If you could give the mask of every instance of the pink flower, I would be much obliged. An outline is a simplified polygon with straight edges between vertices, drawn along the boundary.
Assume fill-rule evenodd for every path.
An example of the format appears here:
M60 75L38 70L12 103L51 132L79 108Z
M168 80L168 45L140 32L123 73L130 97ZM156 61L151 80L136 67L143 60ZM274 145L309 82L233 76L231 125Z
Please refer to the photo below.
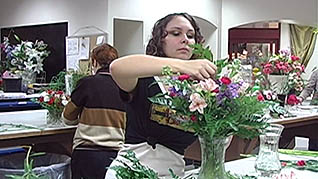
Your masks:
M287 167L287 163L285 162L281 162L281 166L285 167L286 165Z
M231 79L227 77L223 77L219 80L224 84L227 85L231 83Z
M213 91L215 90L220 86L216 84L214 80L210 79L207 79L203 81L200 81L200 85L202 89L208 91Z
M203 114L203 111L206 106L207 108L207 104L203 98L197 93L192 93L194 94L191 94L190 98L191 104L189 106L190 111L193 112L197 110L200 114Z
M270 68L264 68L263 71L265 74L269 74L273 73L273 70Z
M190 75L186 74L185 74L178 76L178 80L182 81L186 80L190 78Z
M269 64L265 64L264 67L265 68L272 68L272 64L268 63Z

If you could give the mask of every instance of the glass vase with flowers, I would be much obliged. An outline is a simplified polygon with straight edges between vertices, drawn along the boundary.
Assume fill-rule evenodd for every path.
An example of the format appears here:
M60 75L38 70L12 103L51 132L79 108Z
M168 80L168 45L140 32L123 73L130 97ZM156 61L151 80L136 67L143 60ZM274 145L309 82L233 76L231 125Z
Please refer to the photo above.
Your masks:
M49 125L53 125L53 126L62 124L61 115L63 111L64 108L68 102L68 96L66 96L64 92L59 90L50 90L50 89L41 93L39 98L36 99L37 104L38 103L44 108L48 110L47 117L47 122Z
M36 74L43 72L43 63L45 59L51 53L47 49L48 45L41 41L36 40L35 42L21 40L18 36L14 34L14 38L17 43L15 44L9 42L9 37L4 37L3 42L0 46L5 55L5 62L1 62L6 66L1 70L8 71L17 77L22 77L22 87L24 91L30 83L35 82Z
M240 77L240 63L231 61L226 59L213 61L218 67L217 76L213 79L208 79L200 81L192 80L188 74L174 74L168 66L163 69L164 78L158 81L165 86L167 90L149 99L157 106L162 106L170 108L168 114L170 121L158 121L174 127L193 132L199 136L202 152L202 161L198 179L224 179L229 177L225 172L224 163L225 146L229 141L230 136L235 135L246 138L258 136L267 125L267 119L263 118L264 113L267 105L257 100L256 96L252 95L250 86ZM197 44L193 46L193 52L200 58L212 59L212 55L209 49Z

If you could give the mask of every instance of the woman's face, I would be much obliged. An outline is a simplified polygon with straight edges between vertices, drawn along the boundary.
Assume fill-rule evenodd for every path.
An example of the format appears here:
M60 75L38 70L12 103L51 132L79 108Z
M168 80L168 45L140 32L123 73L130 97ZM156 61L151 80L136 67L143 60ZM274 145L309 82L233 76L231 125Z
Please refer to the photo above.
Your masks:
M192 25L191 24L185 17L181 16L176 16L167 24L166 29L166 30L168 34L163 40L163 50L167 57L183 59L187 60L191 58L192 54L192 49L187 45L190 44L194 44L195 42L195 31Z

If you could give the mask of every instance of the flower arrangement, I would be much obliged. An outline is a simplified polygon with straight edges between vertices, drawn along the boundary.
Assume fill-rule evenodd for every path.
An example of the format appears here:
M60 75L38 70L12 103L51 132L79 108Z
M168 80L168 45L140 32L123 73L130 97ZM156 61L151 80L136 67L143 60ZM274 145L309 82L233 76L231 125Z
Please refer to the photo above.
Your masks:
M163 72L164 78L158 81L166 87L167 91L156 95L149 99L156 105L167 107L170 109L164 112L172 121L167 122L167 124L185 130L194 132L199 138L201 146L202 157L202 161L198 179L228 178L224 166L224 161L225 147L229 142L229 137L233 135L239 136L245 138L251 138L257 136L268 126L267 119L263 117L267 104L260 101L252 93L249 84L245 83L239 72L240 68L240 61L231 61L227 59L214 61L218 68L217 73L215 78L200 81L191 79L189 75L183 74L173 73L169 67L164 67ZM200 44L196 44L190 47L194 48L193 52L200 58L212 59L212 55L207 48L203 48Z
M5 57L8 61L5 61L5 66L6 66L4 70L7 70L11 72L20 76L22 76L24 72L25 73L38 73L38 74L43 71L43 63L44 59L51 53L47 50L47 44L46 44L42 41L37 41L33 42L27 41L22 41L17 35L13 35L18 42L19 43L15 45L10 43L8 37L4 37L4 41L0 46L3 52L6 54Z
M64 108L68 102L68 98L63 91L48 90L41 93L39 98L36 99L36 102L40 104L43 108L47 109L49 113L49 122L54 123L59 122L60 120L60 118Z
M304 86L304 81L301 75L304 71L304 67L305 66L300 63L300 59L298 56L292 55L291 54L289 50L280 50L279 53L272 56L269 59L263 66L262 72L266 75L283 75L287 76L287 83L283 85L284 92L285 90L287 94L291 89L294 89L296 93L300 93L303 90ZM272 85L274 84L269 84Z
M235 64L235 62L226 59L222 60L217 60L218 71L215 79L209 79L201 81L193 80L186 74L174 74L168 66L163 69L163 75L166 77L160 81L167 87L168 91L155 96L149 99L155 104L167 106L174 112L169 113L175 124L180 125L186 129L193 131L197 134L202 136L225 137L232 135L238 135L244 137L253 137L258 135L263 128L267 126L266 120L262 118L266 104L257 100L256 96L251 96L251 88L243 80L239 78L239 64ZM207 55L207 50L200 45L195 45L193 51L203 58L212 57L212 55Z

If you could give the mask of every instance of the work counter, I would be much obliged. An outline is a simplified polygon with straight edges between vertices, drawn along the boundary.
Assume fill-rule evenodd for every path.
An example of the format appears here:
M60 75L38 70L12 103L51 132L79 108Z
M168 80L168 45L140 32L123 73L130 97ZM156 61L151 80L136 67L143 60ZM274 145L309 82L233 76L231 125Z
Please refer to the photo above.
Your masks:
M61 127L57 127L49 128L45 127L34 129L28 129L13 131L8 131L0 132L0 148L17 146L24 145L33 145L35 151L41 151L58 153L70 155L72 148L72 140L77 126L63 126ZM275 119L269 122L285 125L285 129L283 130L281 139L280 140L280 148L293 148L293 141L295 136L299 136L308 137L312 139L317 138L318 122L318 113L314 113L297 117L282 119ZM230 146L227 150L226 157L227 161L238 159L241 153L250 153L258 144L258 140L253 139L251 140L238 138L234 136ZM187 149L185 154L186 158L196 160L200 160L200 156L201 157L199 144L200 143L196 142Z

